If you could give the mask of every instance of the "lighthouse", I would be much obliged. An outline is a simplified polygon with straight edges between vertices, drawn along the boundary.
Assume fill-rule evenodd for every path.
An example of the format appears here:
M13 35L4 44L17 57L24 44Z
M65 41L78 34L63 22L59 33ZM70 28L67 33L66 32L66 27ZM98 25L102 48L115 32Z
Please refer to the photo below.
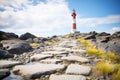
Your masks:
M75 33L76 31L76 13L74 8L71 15L73 19L72 28L72 33Z

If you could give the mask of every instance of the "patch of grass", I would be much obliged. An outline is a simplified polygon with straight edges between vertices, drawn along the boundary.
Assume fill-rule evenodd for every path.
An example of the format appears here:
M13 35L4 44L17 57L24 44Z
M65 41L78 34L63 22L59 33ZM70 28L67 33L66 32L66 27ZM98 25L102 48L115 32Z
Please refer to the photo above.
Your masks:
M84 45L86 47L93 47L94 46L90 41L82 39L83 38L79 38L78 40L77 38L77 41Z
M56 43L53 41L49 41L44 43L47 43L45 44L52 45Z
M107 56L105 51L97 49L98 48L89 47L87 50L87 54L90 55L95 55L97 57L106 58L106 56Z
M113 72L115 68L113 63L112 65L111 63L107 61L105 62L98 62L95 67L96 70L100 72L100 73L104 75L108 75L108 74Z
M107 54L107 58L112 61L116 59L117 57L117 56L114 52L110 52Z
M116 74L113 75L113 80L120 80L120 65L119 68Z
M116 55L115 61L118 63L120 63L120 55Z
M30 43L30 46L33 47L39 47L40 45L40 43Z

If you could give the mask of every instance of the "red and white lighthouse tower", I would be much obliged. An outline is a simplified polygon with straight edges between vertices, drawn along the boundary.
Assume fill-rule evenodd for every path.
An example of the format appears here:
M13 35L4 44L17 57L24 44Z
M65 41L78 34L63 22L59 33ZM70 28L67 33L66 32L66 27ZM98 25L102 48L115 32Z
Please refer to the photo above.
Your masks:
M76 13L74 9L73 10L73 11L71 15L73 19L72 29L72 33L75 33L76 31Z

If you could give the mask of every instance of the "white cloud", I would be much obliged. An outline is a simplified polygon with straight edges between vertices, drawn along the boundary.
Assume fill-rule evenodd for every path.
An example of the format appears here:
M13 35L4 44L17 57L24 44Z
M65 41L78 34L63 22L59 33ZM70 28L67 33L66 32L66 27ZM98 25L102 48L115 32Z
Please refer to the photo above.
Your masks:
M37 3L39 4L33 5L34 1L35 0L28 1L30 0L0 0L0 8L6 10L4 11L0 11L0 29L5 31L18 33L21 34L25 33L26 32L30 32L34 34L39 36L40 35L51 35L51 32L56 31L58 29L65 29L71 27L72 22L71 13L70 8L69 10L68 3L64 0L47 0L43 2L39 2L39 0L37 0ZM82 27L86 26L87 27L96 27L98 25L103 24L120 23L120 15L111 15L106 17L98 18L82 18L78 16L81 15L77 13L77 26ZM60 33L59 31L58 33Z
M106 24L119 23L120 23L120 15L111 15L104 17L100 18L102 17L96 18L78 18L78 22L77 22L80 26L93 27L98 26L96 25Z
M114 32L120 31L120 27L114 27L111 29L111 33L116 33Z
M14 1L4 0L6 1L1 1L0 4L4 4L1 6L4 6L6 10L6 7L12 8L3 12L0 12L0 25L2 29L3 27L3 30L14 32L16 32L23 33L28 31L29 32L37 34L35 35L40 35L41 32L42 34L42 32L47 35L48 35L47 31L52 31L56 29L61 29L65 27L68 27L70 22L71 17L68 16L70 16L70 12L68 7L67 2L66 2L63 0L48 0L45 2L40 2L39 4L35 5L30 5L27 1L27 0L22 1L21 3L21 0L14 0L17 1L15 5L13 5L15 8L13 8L7 5L13 4L15 3ZM28 6L24 9L19 11L20 3L23 4L23 3L24 2L25 1L26 2L24 4ZM14 10L17 6L18 10L16 11L14 11ZM20 2L19 4L17 3Z

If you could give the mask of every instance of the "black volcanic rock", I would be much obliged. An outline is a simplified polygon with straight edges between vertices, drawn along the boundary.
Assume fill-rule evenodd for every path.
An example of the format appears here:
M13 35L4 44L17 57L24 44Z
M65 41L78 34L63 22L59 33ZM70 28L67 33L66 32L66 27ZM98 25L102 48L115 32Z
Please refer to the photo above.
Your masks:
M6 40L14 38L18 38L18 35L14 34L16 33L11 33L0 31L0 40Z
M92 35L88 35L83 38L87 40L90 39L95 39L95 37L96 39L95 34L90 34Z
M91 34L97 35L98 33L95 31L91 31L91 32L88 33Z
M119 38L120 40L120 31L116 32L111 36L111 39Z
M27 32L27 33L21 35L20 38L22 40L26 40L30 38L36 38L36 36L32 34Z
M0 59L5 59L14 57L14 55L9 53L10 52L0 49Z
M0 69L0 80L1 80L6 77L10 75L10 70L8 69Z
M23 54L21 53L29 51L33 48L26 42L21 40L4 40L0 42L2 43L4 48L9 52L12 54Z
M97 36L109 36L111 34L104 32L100 33L98 33Z
M115 39L113 40L112 40L106 43L102 43L100 42L96 43L97 47L107 52L114 52L120 55L120 39Z

